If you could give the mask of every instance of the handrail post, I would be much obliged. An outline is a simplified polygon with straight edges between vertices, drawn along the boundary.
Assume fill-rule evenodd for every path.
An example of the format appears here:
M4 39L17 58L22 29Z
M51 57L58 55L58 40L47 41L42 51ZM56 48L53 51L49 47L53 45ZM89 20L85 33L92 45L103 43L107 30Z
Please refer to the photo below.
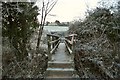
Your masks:
M73 60L75 60L75 50L77 41L76 37L77 39L77 35L78 34L74 35L73 40L74 38L73 43Z
M47 35L48 45L48 54L49 58L48 56L49 60L51 60L51 55L50 50L51 52L51 46L50 42L51 40L51 36L49 35Z
M54 42L52 45L52 48L54 48L56 44ZM53 37L52 35L52 41L56 40L55 39L54 35Z
M72 60L74 60L75 52L75 41L73 41L72 50Z

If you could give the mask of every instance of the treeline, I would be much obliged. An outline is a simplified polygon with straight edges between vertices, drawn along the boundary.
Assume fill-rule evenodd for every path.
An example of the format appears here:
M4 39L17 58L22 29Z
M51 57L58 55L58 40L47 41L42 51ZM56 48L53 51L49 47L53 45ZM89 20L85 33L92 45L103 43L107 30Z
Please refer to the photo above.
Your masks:
M49 22L47 21L45 25L48 26L69 26L69 22L60 22L59 20L55 20L55 22Z
M84 75L89 75L89 77L90 77L89 71L93 74L95 74L101 73L101 74L105 73L107 76L112 77L119 77L120 75L120 69L119 71L120 65L120 48L119 50L120 44L120 1L118 1L117 6L113 8L116 10L112 11L111 8L99 7L93 10L88 12L89 15L87 16L86 17L84 21L77 21L73 24L71 26L69 30L69 33L76 33L78 38L77 44L75 46L75 50L77 57L76 56L75 59L76 61L77 59L76 68L78 72L80 77L81 77L81 64L78 63L84 63L83 64L83 65L88 64L86 67L84 65L83 67L88 69ZM98 69L97 68L98 72L95 73L95 68L93 69L90 64L91 61L92 65L94 64L100 68L102 68L103 71L101 71ZM86 63L86 61L89 61L89 63ZM101 67L102 64L105 67ZM81 60L85 60L82 62L81 61ZM78 57L79 55L80 57L79 59ZM102 74L101 77L103 77ZM101 65L98 65L99 64ZM107 72L108 71L110 72Z

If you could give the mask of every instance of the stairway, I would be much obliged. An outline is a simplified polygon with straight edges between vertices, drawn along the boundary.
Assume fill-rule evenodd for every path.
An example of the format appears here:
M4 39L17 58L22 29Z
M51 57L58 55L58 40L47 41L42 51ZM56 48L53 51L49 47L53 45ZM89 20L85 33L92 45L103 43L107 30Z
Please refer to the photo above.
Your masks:
M52 61L48 62L48 67L46 73L46 78L72 78L73 77L75 72L73 67L73 63L69 62L50 62Z
M77 76L76 74L75 76L74 64L73 60L70 58L70 54L69 56L65 51L65 44L64 43L60 43L59 47L58 48L58 49L54 55L52 55L52 60L48 62L48 67L45 74L46 79L49 78L76 78Z

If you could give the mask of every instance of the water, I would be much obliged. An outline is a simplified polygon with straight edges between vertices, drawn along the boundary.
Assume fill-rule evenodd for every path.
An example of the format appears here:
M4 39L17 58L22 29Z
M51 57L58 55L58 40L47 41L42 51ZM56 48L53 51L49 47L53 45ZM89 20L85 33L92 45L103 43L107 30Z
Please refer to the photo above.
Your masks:
M67 31L68 31L69 27L67 26L44 26L44 30L46 30L50 32L55 32L64 31L62 32Z

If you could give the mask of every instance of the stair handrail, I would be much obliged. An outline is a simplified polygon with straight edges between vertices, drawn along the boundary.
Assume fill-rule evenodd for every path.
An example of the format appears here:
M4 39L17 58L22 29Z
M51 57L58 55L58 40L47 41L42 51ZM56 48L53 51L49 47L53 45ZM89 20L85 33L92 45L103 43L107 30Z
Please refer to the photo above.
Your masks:
M58 35L52 34L47 34L47 39L48 47L48 51L49 59L51 59L51 55L54 53L58 46L60 42L60 37Z
M77 35L78 34L72 34L65 37L65 44L67 49L70 54L72 54L74 50L74 47L75 39Z

